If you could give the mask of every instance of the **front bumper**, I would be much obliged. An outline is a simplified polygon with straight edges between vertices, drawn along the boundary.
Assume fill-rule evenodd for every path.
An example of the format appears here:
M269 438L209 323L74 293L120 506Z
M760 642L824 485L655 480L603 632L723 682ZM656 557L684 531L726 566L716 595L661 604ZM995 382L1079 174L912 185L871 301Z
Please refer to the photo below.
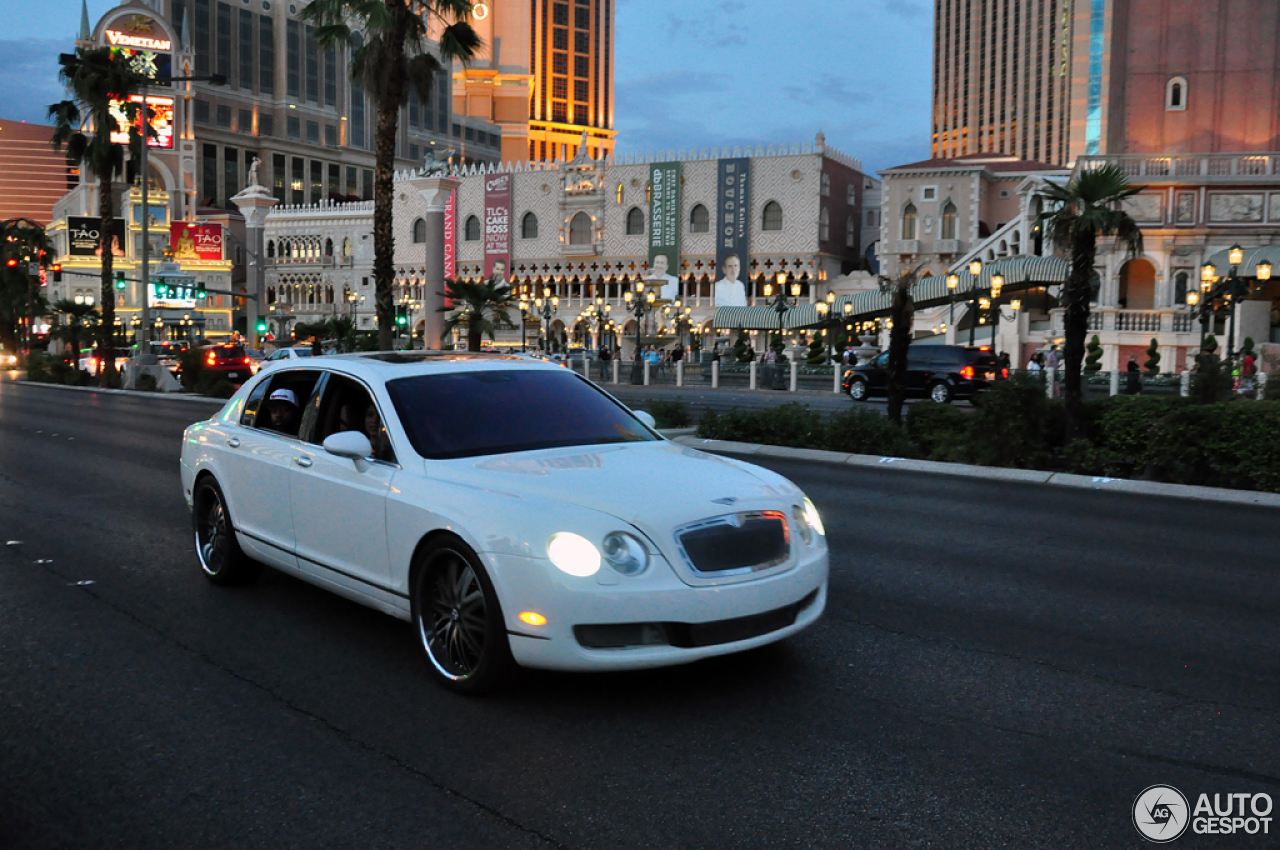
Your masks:
M825 608L828 576L827 548L805 547L793 568L761 579L714 586L693 587L680 580L666 562L659 557L644 576L633 579L614 575L606 565L597 576L583 579L562 574L546 561L506 555L484 554L485 566L494 582L508 627L512 654L520 665L533 668L567 670L616 670L650 668L685 663L765 645L798 633L818 620ZM652 639L651 624L661 624L659 643L597 648L583 645L590 630L575 627L611 627L642 623ZM522 612L536 612L547 619L544 626L532 627L518 619ZM689 641L689 634L702 636Z

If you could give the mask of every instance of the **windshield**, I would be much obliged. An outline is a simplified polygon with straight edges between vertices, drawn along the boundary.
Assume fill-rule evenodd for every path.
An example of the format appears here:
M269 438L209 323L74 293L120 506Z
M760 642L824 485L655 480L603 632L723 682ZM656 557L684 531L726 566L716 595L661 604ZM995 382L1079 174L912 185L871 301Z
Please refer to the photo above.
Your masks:
M414 449L427 459L449 459L566 446L654 440L658 439L627 410L578 375L562 370L488 370L396 379L388 383L389 392Z

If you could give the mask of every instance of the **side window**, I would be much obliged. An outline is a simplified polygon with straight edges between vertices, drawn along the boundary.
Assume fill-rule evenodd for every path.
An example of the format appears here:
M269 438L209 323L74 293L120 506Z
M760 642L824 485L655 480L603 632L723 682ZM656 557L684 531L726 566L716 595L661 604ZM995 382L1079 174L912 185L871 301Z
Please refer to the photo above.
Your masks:
M271 380L267 379L258 384L246 400L240 421L241 426L254 427L256 418Z
M369 390L361 383L345 376L332 374L326 386L320 406L313 441L319 443L332 434L344 431L360 431L368 437L374 450L373 459L395 463L396 459L380 412Z
M876 357L873 364L876 368L884 369L888 367L889 352L885 352Z
M317 370L290 369L276 372L270 378L265 400L261 407L261 412L256 421L256 427L291 437L298 437L303 423L304 408L309 408L313 403L313 393L322 374Z

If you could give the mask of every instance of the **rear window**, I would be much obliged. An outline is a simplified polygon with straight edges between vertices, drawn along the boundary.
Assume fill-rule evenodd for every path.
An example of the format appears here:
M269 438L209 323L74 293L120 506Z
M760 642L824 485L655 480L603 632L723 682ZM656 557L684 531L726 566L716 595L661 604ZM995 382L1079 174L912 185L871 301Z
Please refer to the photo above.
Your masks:
M427 459L448 459L568 446L656 440L655 436L626 409L577 375L564 370L489 370L396 379L386 386L415 451Z
M225 345L221 346L217 346L212 349L219 357L228 358L242 358L246 356L246 352L243 346L237 345Z
M972 365L979 366L997 366L999 362L996 356L988 352L974 352L969 361Z

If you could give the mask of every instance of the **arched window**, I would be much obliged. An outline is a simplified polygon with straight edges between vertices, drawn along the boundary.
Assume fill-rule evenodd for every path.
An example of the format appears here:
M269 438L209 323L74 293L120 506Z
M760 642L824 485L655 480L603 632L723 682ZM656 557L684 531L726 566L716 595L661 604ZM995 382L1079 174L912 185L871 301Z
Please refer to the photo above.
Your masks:
M626 218L626 235L643 235L645 231L645 224L644 215L639 207L632 207L628 212Z
M956 224L957 208L951 201L947 201L942 210L941 238L945 240L952 240L956 239Z
M697 233L704 233L709 232L709 214L707 208L701 204L697 204L692 209L690 215L690 232Z
M275 244L274 240L269 240L267 243L267 258L274 258L276 255L275 248Z
M824 172L821 176L821 194L825 197L829 197L831 193L831 181L830 174Z
M855 247L857 232L857 220L855 216L851 215L847 217L846 228L846 247L851 248Z
M828 210L824 207L820 210L819 232L819 239L823 242L829 241L830 237L830 219Z
M1188 273L1184 271L1180 271L1175 276L1175 289L1173 306L1185 305L1189 278Z
M1166 86L1166 111L1185 111L1187 99L1187 82L1185 78L1176 75L1168 80Z
M589 245L592 241L592 224L590 216L581 211L573 216L570 223L569 244L574 245ZM630 225L627 230L630 232Z
M475 215L471 215L466 219L464 231L464 237L465 241L479 241L480 237L480 223L478 219Z
M344 238L343 243L343 257L351 257L351 243L349 238Z
M419 218L414 220L412 227L412 240L413 244L421 244L426 242L426 224L424 219Z
M763 208L762 221L762 230L767 231L781 231L783 228L783 211L781 205L775 201L768 201Z
M532 212L528 212L522 217L521 228L521 238L526 239L534 239L538 237L538 221L536 215Z
M326 238L325 243L325 248L324 253L325 257L333 257L333 243L331 238Z
M909 203L903 211L902 222L902 240L912 240L916 239L916 229L917 211L914 204Z

